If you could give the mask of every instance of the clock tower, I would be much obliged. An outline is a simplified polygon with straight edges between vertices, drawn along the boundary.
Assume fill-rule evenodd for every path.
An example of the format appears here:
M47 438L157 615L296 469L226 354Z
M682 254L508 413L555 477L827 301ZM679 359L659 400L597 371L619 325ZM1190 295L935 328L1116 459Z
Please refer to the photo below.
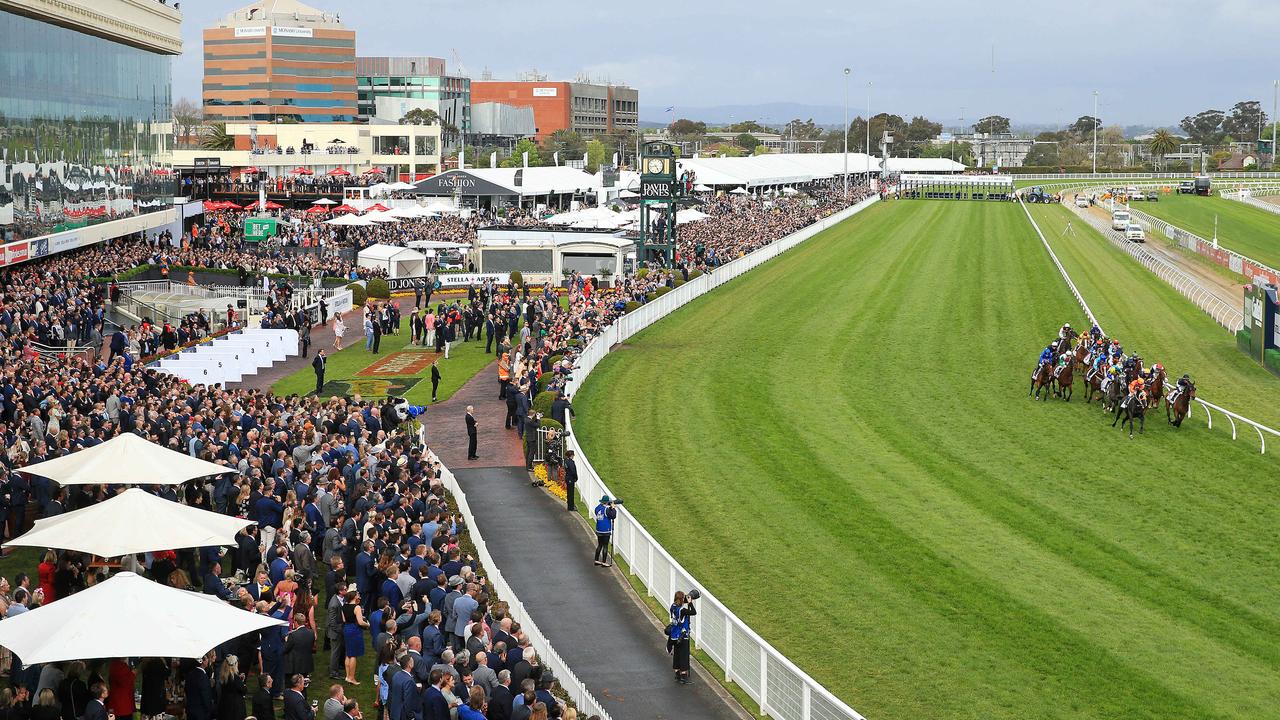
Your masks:
M679 156L678 145L660 141L644 143L640 165L641 169L640 234L637 258L644 261L669 263L673 257L677 236L677 228L675 218L678 200L685 196L683 184L677 180L676 165Z

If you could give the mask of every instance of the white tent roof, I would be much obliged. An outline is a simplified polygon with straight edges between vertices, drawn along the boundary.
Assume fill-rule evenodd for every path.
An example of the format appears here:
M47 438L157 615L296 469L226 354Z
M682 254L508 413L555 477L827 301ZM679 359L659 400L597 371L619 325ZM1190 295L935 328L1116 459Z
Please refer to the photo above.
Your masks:
M434 200L429 202L424 206L419 206L428 212L435 213L449 213L451 214L460 212L460 208L456 207L453 203L442 200Z
M192 479L233 472L234 468L204 461L150 442L133 433L125 433L94 447L22 468L22 472L52 479L63 485L88 485L109 484L132 485L177 485Z
M328 198L322 198L312 202L311 204L316 205L334 205L338 204L337 202Z
M394 261L419 260L423 258L423 254L411 248L382 244L375 244L359 252L359 259L364 260Z
M846 156L841 153L786 153L743 157L709 158L692 158L679 161L679 169L695 171L697 184L706 187L739 185L749 187L803 183L836 177L842 174L846 166ZM847 166L849 174L880 171L876 158L861 153L848 153Z
M116 557L144 552L235 544L235 534L253 522L162 499L136 487L114 497L79 510L35 521L34 528L18 538L7 542L5 546L18 546L75 550L103 557Z
M377 224L373 221L353 214L345 214L325 221L325 224L345 226L371 226Z
M268 627L287 624L282 621L233 607L212 596L160 585L130 572L121 572L108 580L44 606L0 622L0 644L15 653L25 664L121 657L163 657L198 658L226 640Z
M385 223L398 222L402 219L397 216L393 216L390 211L370 211L361 216L366 220L376 223Z
M460 243L445 241L437 241L419 240L406 243L408 247L423 250L430 249L434 250L443 249L470 249L472 246L468 243Z
M468 168L464 170L451 170L435 177L444 178L456 173L472 176L477 179L503 188L511 195L527 196L582 192L592 190L598 190L601 186L601 179L578 169L561 166L546 167L514 168ZM521 181L518 186L515 179L520 172Z
M884 161L885 172L890 173L959 173L965 170L965 165L946 158L891 158Z

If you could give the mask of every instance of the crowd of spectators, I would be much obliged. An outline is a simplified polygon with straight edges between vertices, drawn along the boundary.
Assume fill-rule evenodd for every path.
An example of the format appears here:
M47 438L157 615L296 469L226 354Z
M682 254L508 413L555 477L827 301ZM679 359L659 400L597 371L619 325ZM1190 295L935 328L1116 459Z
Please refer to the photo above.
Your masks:
M244 720L246 697L245 673L258 675L252 708L261 719L285 690L320 700L319 672L341 682L328 688L324 720L359 719L362 712L343 687L366 682L374 685L378 717L469 718L573 717L574 711L556 698L556 682L459 540L465 529L438 481L442 470L421 428L407 421L391 400L376 402L359 397L273 396L260 390L197 386L134 365L131 339L125 353L40 360L29 343L67 337L100 339L110 288L91 280L140 261L244 266L243 251L213 242L214 231L179 247L169 238L127 241L47 258L3 271L0 316L0 511L5 539L22 534L34 521L101 502L122 488L94 486L63 487L17 470L131 432L171 449L227 467L214 481L150 489L166 499L257 521L238 536L236 547L161 552L123 559L125 567L172 586L201 590L234 605L285 620L289 628L270 629L227 642L199 661L149 661L141 666L143 708L133 705L134 672L122 660L23 667L19 658L7 657L10 690L0 697L0 712L12 717L74 720L83 714L83 699L100 692L117 716L154 715L177 706L197 720ZM577 351L635 303L767 244L867 196L861 187L847 199L831 188L813 188L807 196L764 202L735 198L712 200L705 221L683 226L675 261L597 288L594 278L572 275L564 305L551 286L514 288L490 282L470 289L467 299L415 310L414 341L426 344L486 338L486 349L499 355L510 426L521 435L539 421L530 406L541 375L552 374L544 389L562 390ZM25 574L12 587L0 579L0 616L9 617L101 582L102 571L76 552L47 553L36 572L39 595ZM474 230L469 220L444 220L433 231L448 233ZM562 425L572 411L569 397L561 396L549 411ZM373 677L357 677L360 658L368 651L377 661ZM316 669L312 656L324 647L328 666ZM208 332L195 318L190 333Z

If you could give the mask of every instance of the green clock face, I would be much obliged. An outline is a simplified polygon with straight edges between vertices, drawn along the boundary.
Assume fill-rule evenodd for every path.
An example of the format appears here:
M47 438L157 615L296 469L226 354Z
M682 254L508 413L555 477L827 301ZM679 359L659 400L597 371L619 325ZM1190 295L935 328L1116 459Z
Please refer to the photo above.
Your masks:
M648 160L647 169L650 174L659 174L664 173L665 167L664 160L655 158Z

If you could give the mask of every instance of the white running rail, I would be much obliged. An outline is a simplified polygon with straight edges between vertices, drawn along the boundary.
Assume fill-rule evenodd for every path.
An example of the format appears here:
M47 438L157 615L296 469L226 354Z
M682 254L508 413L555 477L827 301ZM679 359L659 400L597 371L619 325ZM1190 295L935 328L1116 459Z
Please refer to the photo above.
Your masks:
M478 528L466 497L452 472L442 466L441 480L446 489L451 493L468 529L468 534L477 550L478 559L482 565L489 582L497 596L508 603L513 620L519 622L544 665L550 668L566 693L574 702L581 717L597 715L603 720L611 720L611 716L604 710L600 703L587 689L584 683L579 680L541 632L533 619L510 585L506 582L498 566L494 561Z
M620 508L615 525L613 550L623 558L649 594L666 607L677 590L698 589L702 595L692 628L694 643L718 663L728 681L734 682L759 704L762 713L781 720L864 720L862 716L808 675L741 620L687 571L625 508ZM611 348L692 300L782 254L820 232L871 206L877 199L872 197L703 275L621 317L588 344L579 355L568 391L574 394ZM579 474L578 487L588 506L603 494L614 495L595 470L571 431L567 446L575 451Z
M1195 401L1205 409L1209 430L1213 427L1213 411L1217 411L1227 417L1232 429L1232 440L1237 439L1236 419L1253 428L1260 438L1260 453L1265 454L1266 448L1266 435L1280 437L1279 431L1197 397ZM1092 323L1102 329L1100 324L1053 251L1042 231L1019 197L1019 201L1036 232L1064 280ZM1188 419L1192 414L1189 405Z
M1251 280L1260 277L1274 284L1280 284L1280 271L1241 254L1221 246L1170 223L1130 207L1129 210L1132 217L1149 226L1157 229L1169 239Z
M1280 214L1280 204L1257 200L1258 195L1264 197L1280 195L1280 185L1259 185L1254 187L1239 187L1229 190L1223 190L1219 193L1222 198L1237 201L1271 213Z

